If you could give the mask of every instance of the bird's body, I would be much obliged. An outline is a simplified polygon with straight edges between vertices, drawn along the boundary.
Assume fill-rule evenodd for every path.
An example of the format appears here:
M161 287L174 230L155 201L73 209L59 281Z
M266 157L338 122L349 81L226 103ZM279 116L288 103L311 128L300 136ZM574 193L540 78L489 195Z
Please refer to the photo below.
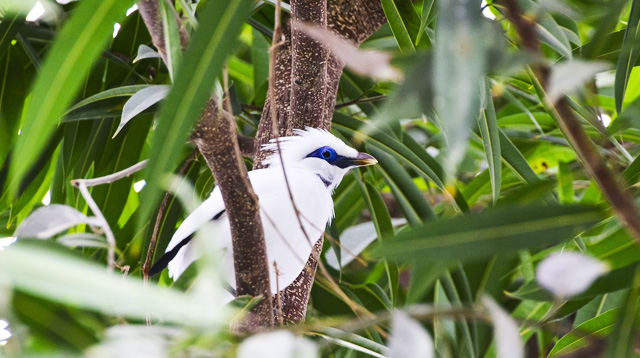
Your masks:
M333 216L332 192L349 169L357 166L375 164L375 159L367 154L359 153L326 131L308 128L304 131L297 131L296 136L280 138L282 164L277 152L265 160L269 167L248 172L249 179L258 198L261 218L264 230L270 274L271 292L275 293L291 284L302 271L316 241L320 239L326 225ZM224 251L221 261L221 268L229 284L235 288L235 280L230 229L220 189L216 187L208 199L186 218L175 233L166 250L167 254L152 269L152 274L161 270L168 260L169 276L176 280L192 262L198 258L197 248L190 240L196 230L208 221L212 222L211 228L217 247ZM264 148L276 152L278 146L273 142ZM299 221L289 194L289 190L299 214ZM290 186L285 180L282 163ZM276 276L274 261L279 271Z

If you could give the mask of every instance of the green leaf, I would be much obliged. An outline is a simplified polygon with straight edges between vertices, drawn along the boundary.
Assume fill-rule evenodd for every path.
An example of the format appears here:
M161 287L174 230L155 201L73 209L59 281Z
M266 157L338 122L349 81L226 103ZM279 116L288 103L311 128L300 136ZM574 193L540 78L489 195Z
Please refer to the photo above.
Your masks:
M121 120L113 136L113 137L117 136L124 126L134 117L158 102L165 98L170 90L170 85L155 85L153 86L149 86L136 92L125 104L122 110Z
M502 130L499 129L501 154L505 161L513 171L516 174L526 183L534 183L540 181L540 179L530 166L522 154Z
M559 161L558 170L558 198L561 204L571 204L574 200L573 176L570 170L567 162L563 161Z
M109 89L91 96L80 101L70 108L66 113L69 113L82 107L99 101L113 98L122 97L128 97L133 95L139 91L151 86L153 85L132 85L130 86L125 86Z
M417 45L418 33L421 27L421 22L410 0L382 0L382 7L395 38L401 51L409 53L415 51Z
M172 8L166 1L160 1L161 5L160 14L161 12L163 35L165 44L167 67L172 81L175 81L175 74L180 65L182 58L182 48L178 24L179 19L177 17L175 12Z
M208 21L201 21L189 47L176 74L176 78L171 90L162 105L153 142L151 146L149 162L146 173L147 185L143 194L143 201L150 204L143 207L140 214L143 218L147 218L160 194L160 184L166 174L175 168L181 148L185 145L190 129L200 116L205 103L210 96L217 75L221 73L222 67L227 57L236 46L238 33L251 8L251 0L210 0L202 7L201 18Z
M368 148L378 161L377 169L381 172L395 197L409 223L413 224L417 224L423 221L432 220L436 217L426 200L423 193L419 190L415 183L403 167L396 162L392 157L374 146Z
M25 21L25 13L17 11L18 12L6 12L3 17L0 23L0 59L3 57L11 45L12 41L18 33Z
M161 58L160 54L156 51L148 46L147 46L143 44L139 46L138 51L136 57L132 62L135 63L143 59L154 58Z
M434 47L433 82L435 97L439 101L434 101L437 117L447 146L442 162L445 170L446 184L450 185L454 180L457 167L465 156L469 136L480 112L480 87L486 68L488 51L492 48L495 37L489 24L483 22L480 11L472 7L465 0L447 0L438 2L439 8L436 29L436 46Z
M143 284L140 280L107 272L104 268L91 263L42 245L30 245L26 242L22 244L15 244L0 253L0 272L5 280L3 283L37 296L81 308L118 316L143 319L147 316L185 325L205 327L215 326L223 317L220 304L209 307L210 302L195 299L179 292Z
M420 28L418 32L418 35L416 39L416 43L420 43L422 37L425 33L425 31L429 23L435 18L435 14L434 7L435 0L424 0L422 9L421 18Z
M608 345L606 355L609 358L621 358L636 357L635 344L637 333L637 327L636 323L638 319L638 298L640 294L640 270L637 270L633 278L634 283L633 288L629 291L624 303L621 307L611 333L608 339Z
M573 330L562 337L553 347L548 356L550 358L560 357L567 354L589 345L592 340L597 337L599 338L608 335L614 323L619 310L614 308L579 325Z
M570 239L604 218L604 214L600 209L578 206L551 206L532 205L523 207L511 207L503 206L487 209L479 214L472 214L445 220L441 220L408 230L399 234L392 240L386 240L376 254L403 261L437 261L460 260L485 257L501 252L507 252L527 248L534 248Z
M502 166L501 168L501 160L500 139L495 110L488 81L487 80L484 89L484 100L483 109L478 120L478 126L479 126L490 174L492 191L492 197L494 204L498 200L500 193Z
M622 112L622 107L630 75L640 51L639 43L640 39L640 3L633 1L626 29L624 35L623 44L621 48L616 67L615 81L614 86L616 111L618 114Z
M134 0L87 0L80 3L70 19L61 30L50 51L31 92L31 100L22 124L22 135L17 138L10 174L20 182L35 160L47 141L51 136L67 107L72 101L91 67L100 54L108 40L112 38L113 24L125 17L126 10L133 4ZM10 192L15 195L17 188L14 184Z

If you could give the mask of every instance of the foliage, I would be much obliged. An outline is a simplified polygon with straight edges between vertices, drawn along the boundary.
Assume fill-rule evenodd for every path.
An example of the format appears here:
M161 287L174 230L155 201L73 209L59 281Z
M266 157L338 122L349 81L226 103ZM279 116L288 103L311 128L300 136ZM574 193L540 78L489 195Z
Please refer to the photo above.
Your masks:
M84 0L63 5L45 0L46 16L35 22L24 20L34 2L0 1L0 237L27 236L0 251L0 316L13 336L0 346L0 356L45 355L188 356L252 356L258 346L271 344L285 355L352 357L358 356L401 357L433 353L438 357L517 357L525 350L529 356L558 357L588 346L611 357L633 357L637 333L640 248L592 177L581 162L574 143L566 139L561 116L549 102L565 99L614 176L633 198L640 173L640 72L638 68L640 7L637 1L517 1L534 25L541 52L535 54L523 49L523 40L506 14L508 1L491 3L481 10L479 1L381 0L388 22L361 47L393 54L391 64L405 76L399 83L376 81L358 74L368 70L348 67L342 74L332 126L334 133L378 158L379 164L348 175L334 194L335 216L321 261L344 294L339 294L321 272L313 288L306 322L285 332L276 331L244 340L228 327L256 302L242 296L226 306L217 283L215 263L206 260L174 283L164 274L143 285L141 269L150 243L162 189L173 191L159 224L157 258L192 204L207 197L215 183L204 160L187 160L195 148L185 140L211 90L230 101L241 134L254 137L265 100L269 67L267 51L274 25L274 1L203 1L198 4L183 0L174 3L193 41L182 57L178 29L166 27L168 68L152 47L150 35L137 11L127 12L133 1ZM535 270L546 258L562 251L577 251L606 263L607 271L584 292L555 297L537 283ZM115 238L117 273L106 270L109 242L101 220L70 180L96 178L122 171L147 158L150 167L108 184L90 187L90 193ZM548 88L535 78L535 68L541 63L551 68ZM165 184L167 175L182 170L181 186ZM7 336L0 320L0 340ZM150 185L139 191L142 179ZM225 94L225 75L230 85Z

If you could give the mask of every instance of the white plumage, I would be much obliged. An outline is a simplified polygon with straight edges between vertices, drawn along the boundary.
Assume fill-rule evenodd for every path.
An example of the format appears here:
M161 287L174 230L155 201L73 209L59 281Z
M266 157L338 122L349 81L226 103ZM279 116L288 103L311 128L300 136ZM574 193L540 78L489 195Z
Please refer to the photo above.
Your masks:
M359 166L370 165L377 162L372 156L358 152L325 130L309 128L305 130L296 130L294 136L279 138L282 163L274 140L262 149L274 151L264 162L269 168L250 171L248 175L259 202L270 272L271 290L273 294L291 284L302 271L315 243L319 239L333 216L332 192L349 169ZM235 286L230 228L220 190L217 186L208 198L184 220L173 236L166 250L170 277L176 280L199 256L196 245L189 241L195 231L208 221L212 221L213 236L218 248L225 251L221 260L221 267L229 285ZM290 199L282 168L283 163L292 195L304 228L304 233L300 226ZM156 273L164 268L163 259L157 262L151 272ZM277 280L273 261L277 264L279 273Z

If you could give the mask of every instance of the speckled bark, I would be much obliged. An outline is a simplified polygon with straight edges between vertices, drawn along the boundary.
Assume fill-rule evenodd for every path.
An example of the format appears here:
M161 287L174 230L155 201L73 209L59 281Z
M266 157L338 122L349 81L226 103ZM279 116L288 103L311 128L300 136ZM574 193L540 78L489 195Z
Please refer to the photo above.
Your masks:
M317 127L327 127L323 118L326 106L325 100L328 51L324 45L308 36L301 30L293 27L291 31L292 55L291 64L291 121L290 125L294 128ZM326 0L305 0L301 1L291 1L291 18L296 22L310 23L319 28L326 28L327 20L327 5Z
M282 30L284 38L284 42L277 47L274 79L275 77L276 108L279 132L279 136L287 136L292 134L293 127L290 125L291 111L290 105L291 91L291 41L290 20L289 16L283 16ZM271 99L269 93L266 99L258 129L256 136L256 154L254 157L254 169L258 169L262 167L261 163L265 158L268 153L260 151L261 146L273 138L272 131L271 106Z
M241 153L255 148L255 141L241 138L242 152L238 142L235 120L232 115L218 108L215 98L211 98L192 137L210 168L222 193L231 228L236 278L236 293L243 295L250 295L256 297L271 297L270 284L265 242L257 198L248 179L246 168ZM141 0L138 4L139 11L156 47L166 64L166 55L163 26L160 14L160 0ZM273 326L273 315L272 300L264 299L256 306L245 320L241 322L234 328L241 331L252 330ZM188 44L188 36L183 26L179 24L182 49Z
M264 237L257 198L251 186L237 140L235 119L218 111L215 101L211 99L195 131L195 142L210 168L222 193L231 229L236 282L236 292L240 295L245 295L271 297L268 266ZM271 299L264 299L255 307L249 321L245 322L247 329L273 326L272 303Z
M159 0L141 0L137 3L138 7L138 10L145 24L148 29L152 39L152 41L165 63L166 63L166 55L164 33L163 29L162 18L160 15L160 4ZM181 23L177 21L177 12L176 15L176 21L179 27L181 44L183 51L186 47L189 39L187 31ZM169 6L173 5L168 1ZM175 12L175 7L171 9Z
M292 51L292 49L306 49L297 43L298 37L291 38L289 27L290 18L285 18L283 25L286 42L278 48L275 65L276 103L280 135L290 135L293 129L308 126L319 128L330 129L336 98L339 81L344 65L331 55L319 50ZM386 19L379 0L328 0L325 13L314 11L314 18L299 19L321 25L326 15L326 26L342 37L358 45L379 29ZM316 245L306 264L308 269L303 271L293 283L281 292L282 311L285 324L304 321L308 302L323 241L321 238ZM273 137L271 127L270 99L266 101L257 135L256 149ZM320 6L317 1L291 0L293 16L302 8L313 5ZM314 66L318 63L319 68L309 69L299 68L294 72L292 65L296 61ZM260 168L266 153L258 152L255 157L254 168ZM312 89L312 93L304 99L304 87L311 83L316 83ZM307 54L312 57L307 63L307 58L291 59L296 53L303 56ZM317 79L324 77L324 84L317 84ZM293 110L294 105L298 110Z

